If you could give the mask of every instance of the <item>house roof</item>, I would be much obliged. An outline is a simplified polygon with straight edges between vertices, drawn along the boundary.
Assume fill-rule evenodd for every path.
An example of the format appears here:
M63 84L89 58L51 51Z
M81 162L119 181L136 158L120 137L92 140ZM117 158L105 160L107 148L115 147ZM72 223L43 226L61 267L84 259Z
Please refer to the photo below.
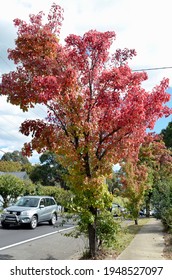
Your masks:
M26 172L25 171L21 172L4 172L0 171L0 175L3 175L8 174L13 175L21 179L28 179L28 176Z

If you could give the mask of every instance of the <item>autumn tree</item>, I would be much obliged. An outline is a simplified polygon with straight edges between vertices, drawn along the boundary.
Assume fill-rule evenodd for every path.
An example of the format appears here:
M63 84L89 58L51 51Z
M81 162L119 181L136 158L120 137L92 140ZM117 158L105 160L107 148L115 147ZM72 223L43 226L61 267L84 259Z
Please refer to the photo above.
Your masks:
M123 169L122 182L123 188L122 186L123 192L123 196L127 198L127 202L126 205L131 217L134 219L136 226L138 223L139 212L144 199L144 195L146 190L150 188L149 184L148 171L146 165L140 163L139 161L135 162L129 158L128 158L122 168Z
M96 235L98 211L102 213L111 203L111 198L103 177L111 173L112 165L122 161L129 153L132 158L137 157L139 147L145 136L147 128L153 128L157 119L170 114L170 109L164 105L171 96L165 92L168 86L168 80L164 79L151 92L147 92L141 85L147 78L147 74L142 72L132 72L127 61L136 54L135 50L119 49L113 54L110 49L116 37L115 32L103 32L91 30L82 35L70 35L65 39L65 43L61 44L59 40L61 23L63 18L61 8L53 3L47 18L47 24L43 19L42 11L37 15L30 15L30 22L27 23L19 19L13 21L18 30L15 49L9 51L9 59L12 59L17 66L16 70L2 76L0 91L2 95L6 95L9 102L19 106L24 112L38 104L43 104L47 109L47 116L45 120L26 120L21 126L20 130L25 136L32 135L32 140L24 146L26 155L30 155L34 149L39 153L49 150L56 154L60 163L68 172L65 179L74 194L76 205L75 209L87 223L90 254L94 258L97 251L97 240Z
M166 227L170 229L172 225L172 181L172 151L166 147L166 143L163 142L160 136L159 139L157 139L151 143L145 145L143 150L143 154L142 161L145 160L147 165L151 167L152 171L153 182L152 187L149 191L146 196L146 202L151 202L154 208L156 217L161 219L163 223ZM149 153L149 157L147 157L148 155Z
M157 193L157 189L160 182L164 181L164 187L168 177L171 177L172 165L172 160L171 151L167 149L164 143L159 135L152 134L148 134L145 138L145 140L140 147L139 151L138 160L133 162L133 159L127 159L125 163L123 163L122 168L123 173L122 174L123 191L123 195L129 199L127 204L131 215L134 219L137 225L137 219L139 215L139 210L144 202L146 206L146 216L150 216L150 206L153 194L153 193ZM163 180L165 177L165 181Z
M141 163L147 166L148 170L148 175L150 179L149 181L151 181L150 187L145 193L146 215L149 216L150 214L150 206L152 198L152 195L154 190L159 183L160 180L162 182L165 178L165 180L171 176L172 168L172 154L171 152L166 146L160 135L151 134L151 135L146 136L144 144L143 142L139 151L139 159Z

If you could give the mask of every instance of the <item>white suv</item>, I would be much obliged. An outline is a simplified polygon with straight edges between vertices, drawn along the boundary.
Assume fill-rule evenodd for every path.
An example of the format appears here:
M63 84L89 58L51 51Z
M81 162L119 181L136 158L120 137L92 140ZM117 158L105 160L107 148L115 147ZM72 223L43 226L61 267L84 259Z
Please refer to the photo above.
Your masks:
M7 228L11 225L15 225L28 224L32 230L36 228L38 223L48 221L50 225L54 225L56 223L57 217L58 207L56 202L54 198L49 196L22 196L14 205L4 209L1 216L1 223L2 227Z

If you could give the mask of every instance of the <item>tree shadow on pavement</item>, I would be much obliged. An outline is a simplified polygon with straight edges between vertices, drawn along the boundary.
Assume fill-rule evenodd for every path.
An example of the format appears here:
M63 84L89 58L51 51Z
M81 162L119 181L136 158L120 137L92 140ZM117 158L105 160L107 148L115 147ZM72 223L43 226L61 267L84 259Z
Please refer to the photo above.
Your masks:
M49 254L46 258L40 259L43 260L57 260L57 259L50 255Z
M10 255L6 254L0 254L0 260L9 260L13 259L14 261L14 257Z
M165 229L163 225L160 220L155 220L157 221L152 220L152 222L147 224L147 223L143 225L133 225L135 224L129 225L127 227L127 231L128 229L129 233L133 234L133 233L135 234L139 232L139 234L147 234L151 233L149 234L163 233L164 235Z
M131 224L133 225L128 225L126 229L125 229L128 233L133 234L134 234L134 235L140 231L143 226L141 225L137 225Z

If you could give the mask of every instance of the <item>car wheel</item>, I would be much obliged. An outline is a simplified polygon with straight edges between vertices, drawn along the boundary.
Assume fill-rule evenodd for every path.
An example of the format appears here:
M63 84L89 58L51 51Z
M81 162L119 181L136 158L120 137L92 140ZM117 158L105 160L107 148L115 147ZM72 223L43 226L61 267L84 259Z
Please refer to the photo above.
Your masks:
M55 213L53 213L51 218L49 222L50 225L55 225L57 218Z
M35 229L37 226L38 220L36 216L34 215L31 219L30 223L30 227L31 229Z
M6 229L7 229L11 226L10 225L3 222L1 222L2 227Z

